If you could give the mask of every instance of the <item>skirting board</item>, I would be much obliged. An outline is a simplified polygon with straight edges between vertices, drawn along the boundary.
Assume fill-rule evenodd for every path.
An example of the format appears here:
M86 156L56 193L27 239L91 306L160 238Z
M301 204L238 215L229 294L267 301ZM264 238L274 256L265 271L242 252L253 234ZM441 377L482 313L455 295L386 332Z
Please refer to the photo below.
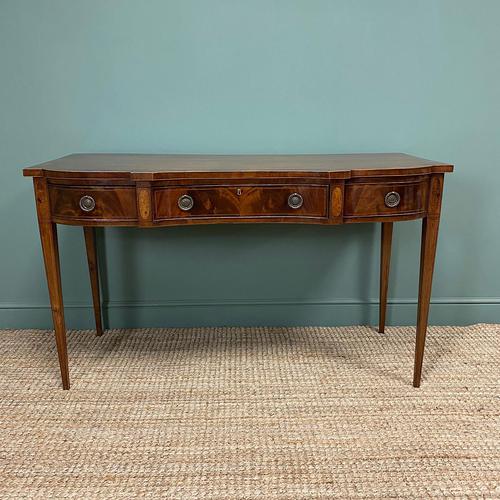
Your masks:
M241 300L190 302L162 302L110 301L103 304L104 328L232 326L338 326L367 324L376 325L378 318L378 301L348 299L328 301L314 300L274 300L257 301ZM480 298L438 298L432 300L429 324L437 325L463 325L477 323L500 323L500 297ZM0 303L0 328L34 328L47 329L52 328L50 308L47 304L26 304ZM414 325L416 320L416 300L412 299L389 300L387 325ZM67 328L86 329L93 328L92 305L69 303L65 305Z

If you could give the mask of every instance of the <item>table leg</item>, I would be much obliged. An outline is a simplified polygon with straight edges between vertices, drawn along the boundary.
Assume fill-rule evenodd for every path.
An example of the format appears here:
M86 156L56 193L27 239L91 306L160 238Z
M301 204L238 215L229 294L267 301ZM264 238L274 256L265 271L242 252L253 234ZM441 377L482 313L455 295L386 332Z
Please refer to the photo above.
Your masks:
M66 390L70 388L67 346L66 333L63 304L57 236L57 228L55 224L51 222L39 221L40 234L44 260L50 299L51 305L54 329L63 388Z
M439 217L427 217L423 219L422 226L421 254L417 319L414 372L413 387L420 387L422 366L428 320L432 281L436 249L439 224Z
M97 336L101 336L103 333L102 324L101 305L99 283L98 266L98 262L96 244L95 227L83 227L84 233L87 257L90 278L93 304Z
M381 230L381 249L380 272L380 288L379 321L379 332L384 333L385 329L388 283L390 267L391 251L393 228L393 222L383 222Z
M42 249L45 267L54 328L63 388L67 390L70 386L67 349L66 330L65 326L61 280L57 234L57 228L56 224L52 222L48 187L46 179L42 177L35 177L33 179L38 220Z

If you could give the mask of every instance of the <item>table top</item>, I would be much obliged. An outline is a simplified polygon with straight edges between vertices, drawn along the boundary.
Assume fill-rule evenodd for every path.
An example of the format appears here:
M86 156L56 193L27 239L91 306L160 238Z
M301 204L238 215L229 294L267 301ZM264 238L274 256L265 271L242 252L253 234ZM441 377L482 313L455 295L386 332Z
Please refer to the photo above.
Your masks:
M136 173L140 177L164 173L187 172L219 173L224 172L260 172L320 173L348 173L350 177L373 175L450 172L454 169L452 165L400 153L321 154L302 155L215 155L125 154L103 153L105 154L74 154L23 169L24 176L48 176L52 173L80 173L84 177L98 177L108 174L121 177L129 177Z

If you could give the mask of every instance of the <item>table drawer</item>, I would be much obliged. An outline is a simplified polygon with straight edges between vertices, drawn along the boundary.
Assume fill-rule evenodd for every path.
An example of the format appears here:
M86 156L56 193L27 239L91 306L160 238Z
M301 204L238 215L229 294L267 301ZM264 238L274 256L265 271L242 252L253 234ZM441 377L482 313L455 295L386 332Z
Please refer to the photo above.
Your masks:
M50 203L52 215L55 219L76 220L113 221L132 221L137 219L136 196L134 188L116 187L78 187L52 186L49 188L50 194Z
M232 185L230 186L191 186L160 188L154 191L154 207L156 219L222 217L267 217L326 218L328 214L328 185Z
M366 182L348 183L345 187L345 194L344 217L372 217L388 215L395 215L416 214L425 212L427 205L428 179L425 179L420 181L403 183L401 182Z

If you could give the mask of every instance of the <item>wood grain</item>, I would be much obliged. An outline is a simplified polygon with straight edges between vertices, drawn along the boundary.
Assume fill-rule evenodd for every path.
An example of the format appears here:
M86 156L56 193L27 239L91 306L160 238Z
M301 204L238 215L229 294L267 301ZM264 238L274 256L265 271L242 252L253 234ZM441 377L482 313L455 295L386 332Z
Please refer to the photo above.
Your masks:
M415 352L413 387L420 387L424 352L432 285L434 267L437 244L444 176L443 174L436 174L431 177L428 215L422 220L421 252L419 286Z
M63 301L57 234L57 228L55 224L50 221L50 217L49 194L46 180L41 178L34 178L34 185L40 235L50 301L53 321L63 389L67 390L70 388L67 346Z
M331 174L331 178L343 178L388 175L388 170L393 175L425 174L452 171L454 166L399 153L369 153L365 154L289 155L151 155L129 154L74 154L24 169L24 175L29 176L92 178L125 178L149 180L174 177L180 173L186 175L199 173L224 174L231 173L242 176L256 173L261 176L266 172L275 175L288 172L294 175L317 173Z
M348 218L353 217L373 217L377 216L415 214L424 213L426 209L426 205L428 185L428 181L425 176L421 181L408 183L402 182L368 182L351 184L346 182L345 197L344 216ZM385 196L390 192L397 192L402 197L399 205L395 207L388 207L385 203Z
M393 229L393 222L383 222L381 225L381 246L380 269L380 289L379 320L379 333L384 333L385 331L387 299L390 265Z
M87 222L91 221L100 222L108 221L117 222L135 222L137 218L136 195L135 188L126 187L104 186L86 186L82 187L78 186L50 186L49 190L52 215L56 221L67 222ZM88 212L83 211L79 205L80 199L84 196L91 196L95 201L95 207L92 211Z
M342 214L343 208L343 196L342 189L339 185L332 188L332 197L331 208L332 210L331 215L334 217L338 217Z
M162 188L154 191L155 219L209 217L240 217L263 217L267 216L288 217L307 217L326 218L328 209L328 186L315 186L293 185L282 186L278 185L263 186L241 185L239 186L223 186ZM192 196L194 203L193 208L187 211L181 210L178 205L178 199L184 195ZM303 206L297 209L289 208L288 203L288 197L294 193L299 193L303 198Z
M100 290L99 280L98 261L96 242L95 227L83 227L84 235L90 280L91 284L92 297L97 336L101 336L103 334L101 309Z

